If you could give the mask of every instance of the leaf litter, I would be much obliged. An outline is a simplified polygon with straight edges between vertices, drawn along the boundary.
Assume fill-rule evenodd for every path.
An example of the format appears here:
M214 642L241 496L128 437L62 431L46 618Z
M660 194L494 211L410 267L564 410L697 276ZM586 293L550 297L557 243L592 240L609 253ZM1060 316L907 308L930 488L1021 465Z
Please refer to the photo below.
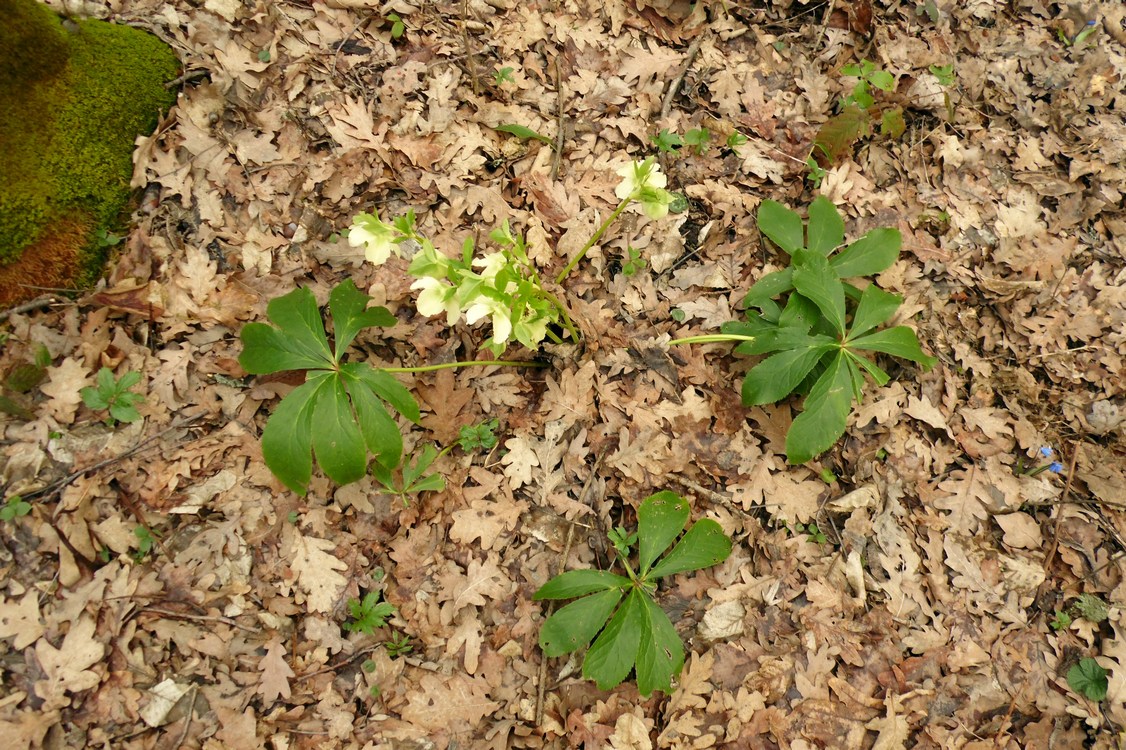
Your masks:
M133 183L154 195L97 293L68 304L7 316L0 373L35 362L38 344L52 357L38 386L4 394L2 483L35 509L0 525L0 654L4 655L0 731L17 748L421 747L1110 748L1126 723L1126 592L1121 571L1126 520L1126 151L1123 7L1108 1L1067 9L1034 0L890 7L861 0L818 6L787 3L562 2L312 3L126 0L83 8L155 31L176 46L191 76L156 135L141 142ZM614 170L651 152L651 137L702 128L714 134L711 149L663 156L671 188L690 198L689 211L654 222L637 216L603 238L565 288L586 348L550 350L548 372L466 371L402 378L423 399L423 429L408 440L451 442L460 426L498 418L500 446L486 456L452 452L438 461L448 488L404 505L365 482L339 489L315 472L305 498L286 492L265 467L258 441L271 404L300 382L281 375L250 378L238 364L241 325L265 319L266 303L302 284L323 304L334 282L349 276L400 322L358 342L368 360L398 367L476 356L472 331L447 331L414 314L403 266L370 267L336 236L360 210L395 215L413 207L427 236L451 248L505 218L528 231L535 261L559 270L613 207ZM859 406L839 444L805 467L786 466L783 440L794 414L788 403L743 409L736 386L748 367L717 344L643 357L663 340L712 331L756 280L785 264L753 229L762 199L803 206L820 193L841 208L850 238L885 225L903 232L904 254L877 282L906 300L898 315L941 362L930 372L903 367ZM546 613L531 595L560 570L606 566L603 529L632 524L640 499L676 484L737 543L726 563L674 580L657 595L686 644L686 663L672 694L642 699L631 682L602 693L567 659L544 660L536 642ZM899 138L861 137L812 188L805 161L819 130L854 83L839 70L865 58L895 76L908 130ZM142 422L109 430L77 395L103 367L141 373ZM347 603L375 590L398 609L389 626L410 637L411 652L392 658L381 645L392 633L346 633ZM1069 688L1067 673L1085 657L1109 670L1107 697L1098 704ZM1077 615L1076 602L1093 595L1109 606L1100 623ZM562 148L497 132L508 123L540 133ZM619 273L632 245L650 264L641 274ZM1029 473L1049 445L1065 471ZM955 85L942 89L927 68L954 63ZM138 526L159 535L149 555L138 557ZM726 150L718 144L737 130L747 142ZM825 542L795 528L815 522ZM392 38L392 11L407 30Z

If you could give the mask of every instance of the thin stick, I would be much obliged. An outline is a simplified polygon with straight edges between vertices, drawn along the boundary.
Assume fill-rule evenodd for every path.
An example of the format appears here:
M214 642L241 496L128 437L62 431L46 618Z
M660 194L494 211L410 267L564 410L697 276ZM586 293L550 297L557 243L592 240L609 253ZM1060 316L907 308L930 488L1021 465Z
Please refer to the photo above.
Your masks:
M557 92L557 130L551 175L552 181L557 181L561 166L563 146L565 138L565 117L564 113L565 99L563 90L560 57L555 58L555 72Z
M665 94L660 112L659 119L663 119L668 116L672 103L692 64L708 34L704 32L690 44L685 60L676 77L671 83Z
M1062 522L1063 509L1062 505L1057 513L1054 526L1053 537L1043 565L1045 572L1048 572L1058 550L1058 546ZM1068 468L1066 481L1061 498L1065 500L1070 492L1074 475L1074 471L1081 444L1076 442L1074 446Z
M472 89L475 96L480 94L480 85L474 55L471 51L468 27L468 0L463 0L462 5L462 31L464 51L466 58L466 64L470 74Z
M160 432L144 440L129 450L81 469L74 471L58 480L40 489L29 492L23 495L25 499L50 497L79 477L130 457L144 449L151 443L159 439L171 431L185 427L205 416L206 412L200 412L166 428Z
M190 689L192 694L191 700L186 717L184 728L179 738L173 747L177 749L181 747L186 739L192 722L198 693L198 685L192 684Z
M330 73L330 78L335 78L338 60L343 47L352 37L362 24L369 20L371 13L364 13L352 28L343 40L339 42L334 53L333 62Z
M48 307L61 301L59 298L53 295L45 295L0 312L0 322L3 322L13 315L19 314Z

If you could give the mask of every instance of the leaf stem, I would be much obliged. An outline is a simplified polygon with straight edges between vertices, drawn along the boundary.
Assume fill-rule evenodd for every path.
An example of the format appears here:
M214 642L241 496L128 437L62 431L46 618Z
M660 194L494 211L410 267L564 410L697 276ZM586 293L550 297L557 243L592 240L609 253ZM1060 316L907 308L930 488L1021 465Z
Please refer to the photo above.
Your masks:
M701 343L717 343L730 341L737 342L748 342L756 340L756 337L752 336L737 334L712 334L706 335L694 336L670 340L667 344L674 345Z
M541 287L540 291L544 298L554 305L561 315L563 320L564 327L568 330L574 343L579 343L581 336L571 320L565 308L559 299L550 292Z
M504 366L544 368L549 367L547 363L535 361L482 360L460 361L433 365L409 367L386 367L378 369L391 373L412 373L427 372L460 367L479 366Z
M613 212L609 217L598 229L576 256L572 259L556 278L555 282L560 285L577 264L601 237L609 227L634 200L634 197L631 195L621 201Z

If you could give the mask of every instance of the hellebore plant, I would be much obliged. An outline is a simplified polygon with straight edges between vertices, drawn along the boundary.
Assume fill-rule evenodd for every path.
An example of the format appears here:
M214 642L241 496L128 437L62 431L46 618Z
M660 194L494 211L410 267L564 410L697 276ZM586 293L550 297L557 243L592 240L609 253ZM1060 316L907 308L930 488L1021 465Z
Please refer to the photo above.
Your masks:
M546 657L555 657L581 649L598 635L586 655L582 675L597 682L599 689L609 690L621 683L634 670L641 695L647 696L655 690L671 691L671 680L679 674L684 662L684 647L668 615L654 601L657 579L678 573L702 569L723 562L732 551L732 543L715 520L700 519L677 541L689 519L690 511L687 501L669 490L650 495L638 508L638 530L634 535L619 527L609 533L610 541L627 576L596 570L575 570L564 572L547 582L533 595L535 600L577 599L554 612L543 624L539 641ZM636 571L630 562L630 549L636 545L639 552Z
M415 304L420 313L428 316L445 315L448 325L455 325L462 317L471 325L488 318L492 326L492 335L483 345L498 357L513 339L533 350L546 338L561 344L563 334L555 333L561 326L574 342L580 336L559 299L545 288L538 272L529 258L524 237L514 232L506 220L488 236L498 250L476 257L472 238L465 241L460 258L450 258L441 253L417 230L413 210L389 224L380 220L377 214L359 213L354 219L347 239L352 246L364 246L366 259L380 265L393 254L400 255L400 244L410 240L419 245L407 271L417 279L410 287L419 293ZM655 220L667 215L673 197L665 188L668 181L653 158L623 166L617 173L623 178L615 192L621 202L554 281L560 284L620 215L632 204L639 204L644 214Z
M852 403L862 399L866 373L882 387L891 377L860 351L870 351L893 355L931 367L937 360L922 352L915 332L905 325L876 330L893 316L903 299L870 283L861 290L844 279L873 275L891 266L898 257L902 240L898 229L877 228L844 247L844 223L834 205L822 195L811 204L807 228L797 213L773 201L763 201L756 219L761 232L791 257L789 268L768 274L753 285L744 299L748 320L725 324L720 334L691 337L670 342L674 344L735 341L739 355L771 355L751 369L743 381L742 396L745 406L779 402L795 392L806 394L802 413L794 419L786 438L786 454L790 463L803 463L829 449L844 433Z

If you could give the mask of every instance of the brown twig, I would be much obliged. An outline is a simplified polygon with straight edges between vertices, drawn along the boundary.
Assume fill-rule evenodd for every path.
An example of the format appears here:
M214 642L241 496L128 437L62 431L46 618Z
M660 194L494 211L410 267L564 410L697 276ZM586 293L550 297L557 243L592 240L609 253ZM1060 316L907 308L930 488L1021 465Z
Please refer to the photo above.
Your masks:
M189 425L206 415L206 412L200 412L166 428L160 432L142 441L132 448L124 452L86 467L76 470L65 476L40 489L22 494L25 499L38 498L47 498L59 492L65 487L79 477L130 457L143 450L150 444L172 431Z
M480 95L480 86L477 69L473 54L471 50L468 26L469 11L468 6L468 0L463 0L462 5L462 32L464 52L466 57L466 65L470 74L472 89L475 96Z
M192 721L198 693L198 685L192 684L190 688L192 696L185 719L185 726L173 748L176 750L182 746L187 737Z
M552 182L557 181L561 166L564 140L565 140L565 98L563 88L560 58L558 55L555 59L555 73L557 93L557 130L551 175Z
M53 295L45 295L0 312L0 322L4 321L13 315L49 307L60 302L59 298Z
M674 98L686 76L708 34L704 31L690 45L684 62L665 94L660 112L659 119L663 119L668 116Z

